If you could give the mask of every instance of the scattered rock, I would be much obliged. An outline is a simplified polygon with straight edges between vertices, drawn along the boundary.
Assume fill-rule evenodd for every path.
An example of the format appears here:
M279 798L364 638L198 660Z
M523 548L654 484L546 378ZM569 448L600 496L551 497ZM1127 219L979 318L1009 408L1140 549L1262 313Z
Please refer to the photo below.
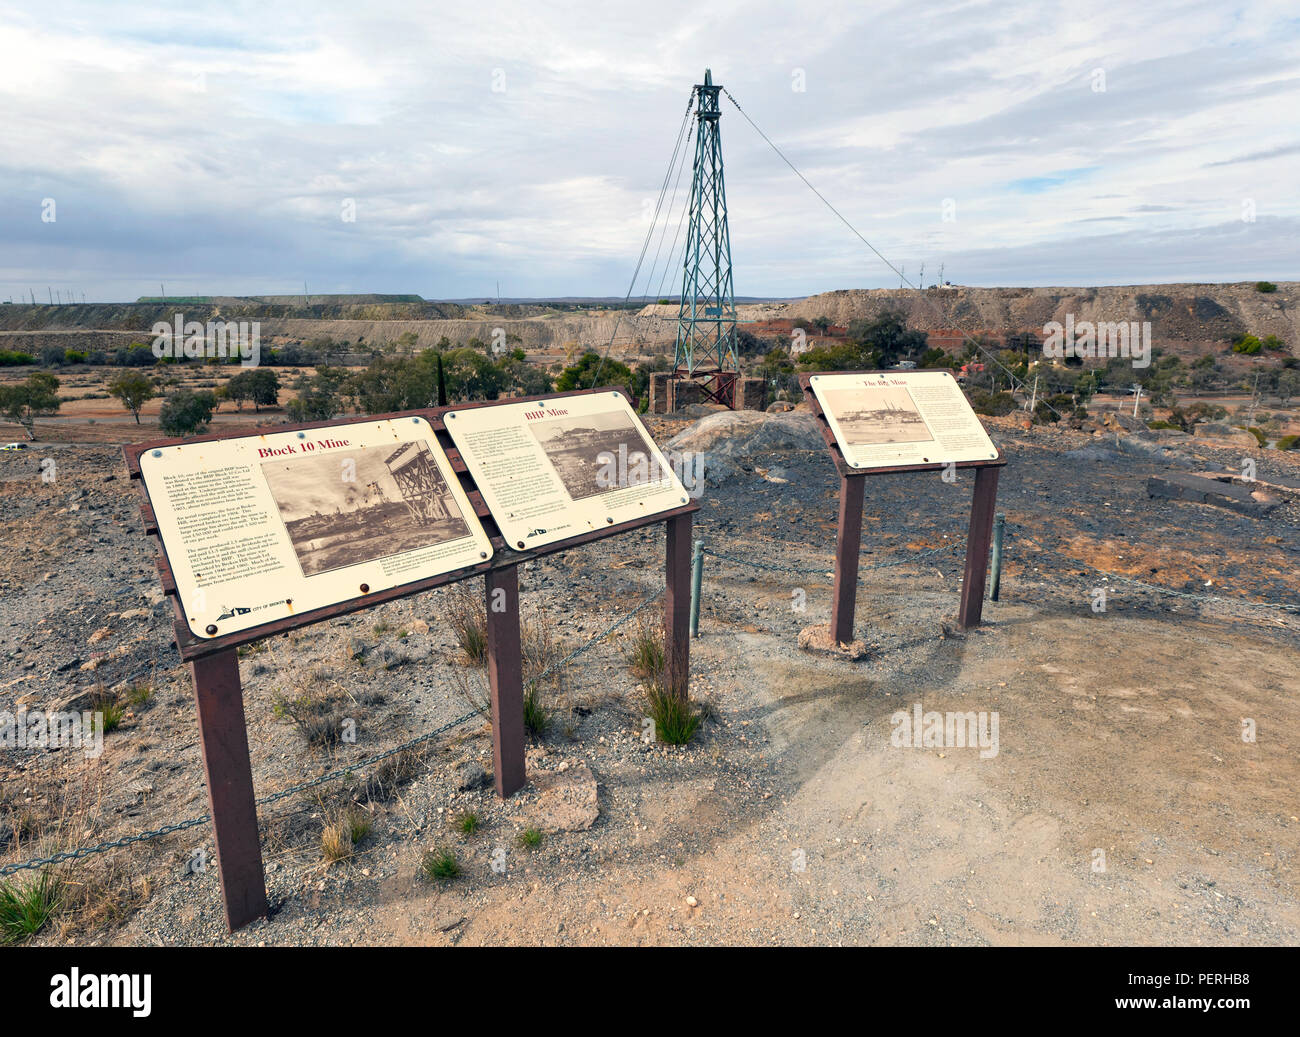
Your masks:
M831 636L829 625L815 625L803 629L798 636L798 645L803 651L846 659L850 661L857 661L867 657L868 651L865 642L856 639L848 644L837 642Z
M771 451L790 450L825 450L825 443L816 421L811 414L785 413L767 413L751 411L722 411L701 419L685 429L666 444L666 449L704 453L708 456L740 457L759 456Z
M490 777L486 770L478 763L472 760L463 761L455 767L454 777L459 791L468 791L487 786L490 782Z
M1108 412L1103 415L1101 420L1103 425L1113 429L1117 428L1141 436L1151 436L1151 431L1143 420L1124 413L1116 411L1117 412Z
M1195 425L1193 429L1193 437L1200 439L1212 439L1216 445L1237 447L1253 451L1259 449L1259 444L1254 435L1243 429L1238 429L1223 423L1207 422L1202 422Z
M528 809L528 818L533 825L545 832L576 831L589 829L599 815L596 779L585 762L575 762L563 771L545 772L540 770L531 776L533 786L539 793L536 803Z
M1260 491L1252 491L1244 486L1234 485L1230 480L1226 481L1181 473L1170 473L1162 477L1152 476L1147 479L1147 492L1150 497L1189 501L1223 507L1253 517L1260 517L1267 514L1277 506L1277 500Z
M92 711L98 692L93 688L78 689L66 696L51 701L46 711L59 713Z

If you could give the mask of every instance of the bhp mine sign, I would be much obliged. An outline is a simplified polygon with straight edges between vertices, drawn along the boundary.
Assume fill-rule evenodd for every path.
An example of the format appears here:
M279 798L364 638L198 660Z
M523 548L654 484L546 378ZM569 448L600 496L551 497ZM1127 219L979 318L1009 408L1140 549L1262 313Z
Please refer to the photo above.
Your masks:
M222 636L481 563L492 555L492 547L427 420L410 417L155 447L140 454L140 468L188 626L199 639Z
M667 459L651 439L622 392L604 391L447 411L446 426L509 546L519 550L543 546L624 522L641 520L688 504L688 494Z

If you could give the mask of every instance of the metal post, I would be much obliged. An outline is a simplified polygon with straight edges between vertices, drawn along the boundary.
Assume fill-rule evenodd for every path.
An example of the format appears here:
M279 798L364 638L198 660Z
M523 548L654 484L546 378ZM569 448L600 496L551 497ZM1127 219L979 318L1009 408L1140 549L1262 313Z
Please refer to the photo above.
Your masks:
M982 467L977 469L968 535L958 621L962 628L974 627L980 623L988 564L999 473L999 467Z
M507 798L526 784L522 672L517 569L517 565L485 573L488 670L491 700L491 716L495 786L500 798Z
M996 513L994 526L990 583L990 601L999 601L1000 580L1002 560L1002 551L1005 517L1003 513Z
M233 931L268 913L268 906L237 655L235 649L227 649L188 663L194 686L200 730L200 738L224 909L228 930Z
M690 592L690 567L693 515L689 513L667 519L665 568L666 586L664 623L666 676L669 690L683 700L688 697L689 669Z
M697 540L694 545L692 561L692 573L690 619L690 635L693 639L699 636L699 619L701 600L703 553L703 542Z
M833 586L831 633L837 643L846 644L852 643L859 566L864 490L862 477L841 475L837 544Z

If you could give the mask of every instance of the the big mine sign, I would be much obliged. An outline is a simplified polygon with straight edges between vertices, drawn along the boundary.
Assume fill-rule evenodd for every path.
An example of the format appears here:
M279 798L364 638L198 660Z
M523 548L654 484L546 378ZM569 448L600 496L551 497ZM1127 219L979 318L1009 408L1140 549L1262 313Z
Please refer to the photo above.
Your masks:
M266 913L267 902L236 647L240 645L474 576L484 576L495 785L507 797L525 784L523 708L517 566L530 559L659 522L666 523L665 674L670 689L685 697L689 671L689 581L692 515L698 510L619 389L600 390L278 428L260 433L161 441L126 447L128 469L143 484L146 530L158 537L162 584L174 601L177 643L194 683L227 923L233 930Z

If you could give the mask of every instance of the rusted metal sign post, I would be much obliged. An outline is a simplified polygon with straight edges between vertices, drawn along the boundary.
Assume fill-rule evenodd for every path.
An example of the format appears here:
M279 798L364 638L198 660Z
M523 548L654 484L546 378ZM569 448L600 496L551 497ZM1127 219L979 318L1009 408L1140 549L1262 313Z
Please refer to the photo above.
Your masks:
M518 578L518 567L522 562L662 522L666 527L665 653L670 686L685 697L689 681L689 613L692 516L700 507L686 495L673 496L674 507L603 524L526 549L508 543L446 426L447 413L536 401L551 405L596 393L613 393L625 402L622 391L608 388L568 394L286 426L232 435L215 434L186 440L171 439L125 447L126 464L145 498L141 508L147 533L155 538L161 585L174 604L176 644L192 675L226 921L231 932L266 914L268 907L237 651L241 645L480 575L484 576L495 789L501 797L508 797L526 784ZM178 590L175 570L184 550L180 543L168 543L159 524L147 471L142 473L141 455L183 443L185 447L248 438L256 439L324 430L336 431L394 419L428 421L475 518L491 542L492 554L480 563L376 590L362 583L359 594L298 613L286 602L288 613L256 625L242 625L225 634L217 622L195 629L195 607ZM421 485L426 487L430 469L422 472ZM318 551L319 539L303 540ZM156 479L152 492L161 493Z
M957 622L963 629L977 626L981 619L999 473L1006 464L1002 451L997 449L987 458L956 461L924 461L918 464L885 465L877 467L861 467L850 464L817 395L813 390L814 374L800 374L799 381L826 442L840 478L837 542L830 632L836 642L847 645L853 641L866 478L875 475L908 472L932 472L947 469L975 469L975 481L965 557L965 566ZM885 375L891 372L854 372L866 375Z

